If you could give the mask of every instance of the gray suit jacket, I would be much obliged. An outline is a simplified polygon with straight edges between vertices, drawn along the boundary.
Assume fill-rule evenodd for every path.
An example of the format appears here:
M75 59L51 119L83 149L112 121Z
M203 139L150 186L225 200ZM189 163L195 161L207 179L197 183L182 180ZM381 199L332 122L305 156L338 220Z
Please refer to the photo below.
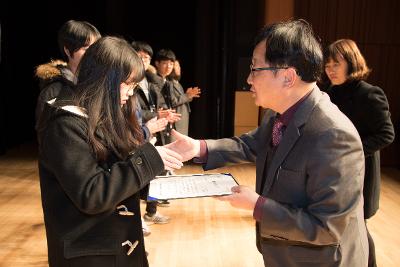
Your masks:
M267 111L261 125L253 131L238 137L216 140L207 140L208 158L205 169L217 168L232 163L256 162L256 192L268 198L262 208L262 219L257 224L257 245L264 258L265 265L270 267L279 266L291 267L298 266L348 266L355 267L367 266L368 244L363 214L363 198L364 156L360 138L355 128L348 118L333 105L326 94L315 88L299 107L286 129L282 140L276 151L268 169L265 169L266 157L271 141L272 126L276 113L271 110ZM263 189L261 187L262 178L266 178Z
M172 108L176 109L177 113L181 114L181 118L179 121L175 122L175 127L177 131L185 135L188 135L189 125L189 118L191 110L190 108L190 104L189 103L193 100L187 96L182 85L177 81L172 79L171 83L173 84L173 88L171 91L171 96Z

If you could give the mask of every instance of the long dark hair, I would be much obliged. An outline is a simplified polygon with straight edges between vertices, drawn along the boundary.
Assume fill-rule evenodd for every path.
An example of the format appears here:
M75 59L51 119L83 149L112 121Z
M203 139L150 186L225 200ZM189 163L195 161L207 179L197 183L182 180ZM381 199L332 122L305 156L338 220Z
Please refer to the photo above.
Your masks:
M85 109L88 116L88 142L92 147L98 160L105 161L110 152L114 152L120 159L125 159L131 151L141 143L143 138L141 130L137 120L133 119L135 114L124 114L120 105L120 84L123 82L138 82L142 80L144 76L144 69L142 61L131 46L125 40L115 37L102 37L88 48L82 59L78 68L78 73L76 91L74 101L76 105Z

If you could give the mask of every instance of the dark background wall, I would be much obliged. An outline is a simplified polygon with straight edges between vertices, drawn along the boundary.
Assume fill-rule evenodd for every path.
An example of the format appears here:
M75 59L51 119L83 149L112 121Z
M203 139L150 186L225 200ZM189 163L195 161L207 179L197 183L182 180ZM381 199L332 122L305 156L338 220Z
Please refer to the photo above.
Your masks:
M28 3L7 0L0 3L1 25L2 29L0 111L0 150L4 150L13 146L35 140L34 121L34 110L38 93L38 82L34 77L35 66L60 57L57 45L57 31L62 24L69 19L86 20L95 25L103 35L115 35L123 37L129 41L136 40L144 40L150 43L155 51L161 48L169 48L175 51L182 64L182 83L184 87L196 85L202 87L202 97L192 102L190 134L195 137L212 138L232 135L233 129L233 100L237 81L238 57L248 57L251 53L250 43L259 26L259 1L248 3L232 0L156 1L152 2L144 1L114 0L80 1L72 0L67 2L39 1Z
M175 51L182 64L182 83L184 87L196 85L202 87L202 97L193 101L189 134L196 138L214 138L231 136L233 132L234 98L235 90L247 88L245 81L252 50L252 42L255 34L267 20L266 15L279 18L281 14L291 14L296 18L303 18L310 21L324 45L339 38L352 38L357 42L373 70L369 82L381 86L385 91L389 100L393 121L398 127L400 123L399 94L397 87L400 82L397 67L400 57L399 49L400 23L396 23L396 17L400 10L399 0L255 0L251 1L231 0L152 1L112 0L82 1L72 0L66 2L46 1L36 1L32 3L24 3L17 1L5 0L0 3L1 40L0 117L0 153L11 147L24 143L35 141L34 120L34 110L38 93L38 83L33 74L35 66L47 62L52 58L60 58L57 43L57 30L66 21L70 19L89 21L96 26L103 35L117 35L129 40L144 40L149 42L155 51L161 48L169 48ZM398 141L383 151L383 165L400 166ZM275 12L277 5L280 9Z
M137 1L114 0L80 1L73 0L64 3L52 1L38 1L33 4L23 5L18 1L10 1L2 2L1 7L2 39L2 57L1 68L2 80L1 101L1 113L3 117L2 129L3 141L7 147L24 142L28 142L35 139L34 124L34 110L38 93L38 81L33 77L35 66L47 62L52 58L60 58L57 42L57 32L60 26L69 19L86 20L95 25L103 35L114 35L126 38L128 41L137 40L145 40L152 44L155 51L161 48L170 48L174 50L179 58L181 58L184 72L183 83L193 80L194 35L195 9L194 2L188 1L189 5L182 7L188 12L178 13L175 6L171 6L164 1L158 5L143 4Z

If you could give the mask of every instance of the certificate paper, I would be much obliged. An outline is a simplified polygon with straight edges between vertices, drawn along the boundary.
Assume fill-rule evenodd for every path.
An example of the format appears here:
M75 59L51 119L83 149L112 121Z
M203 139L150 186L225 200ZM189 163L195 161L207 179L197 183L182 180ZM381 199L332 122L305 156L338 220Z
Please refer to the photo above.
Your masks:
M198 197L227 195L232 194L231 189L234 186L239 185L230 173L220 173L218 174L193 174L183 175L159 176L150 182L149 195L149 199L156 199L160 200L167 199L190 198Z

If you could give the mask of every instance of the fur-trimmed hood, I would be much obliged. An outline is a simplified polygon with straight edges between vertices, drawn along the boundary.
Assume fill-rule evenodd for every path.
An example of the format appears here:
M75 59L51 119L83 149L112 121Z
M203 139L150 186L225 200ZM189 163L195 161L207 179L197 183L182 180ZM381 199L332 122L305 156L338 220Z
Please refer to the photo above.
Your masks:
M39 86L40 90L41 90L51 83L59 81L69 83L73 86L76 82L76 77L67 66L67 63L61 60L52 60L48 63L42 64L36 67L35 75L39 80Z
M61 60L51 60L50 62L37 66L35 72L36 77L41 78L39 79L46 80L53 79L58 76L62 76L61 69L67 67L67 63Z

